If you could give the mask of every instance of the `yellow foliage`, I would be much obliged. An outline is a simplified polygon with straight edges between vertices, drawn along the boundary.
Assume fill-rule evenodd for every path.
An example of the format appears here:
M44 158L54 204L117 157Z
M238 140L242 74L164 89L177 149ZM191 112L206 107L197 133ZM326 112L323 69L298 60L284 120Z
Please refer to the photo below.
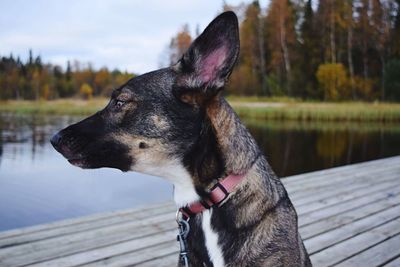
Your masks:
M355 93L360 97L363 99L367 99L371 98L372 94L372 90L373 82L369 79L365 79L361 77L356 76L354 79Z
M41 99L46 100L48 100L50 95L50 86L47 84L45 84L42 88L40 95Z
M317 77L320 88L323 90L324 100L337 100L347 98L349 94L348 86L349 84L349 80L346 73L345 67L341 64L323 64L318 67L317 73Z
M253 75L251 67L248 65L243 64L243 65L238 66L231 76L228 84L230 90L235 92L236 94L243 95L257 95L257 87L259 87L258 81L255 76L256 75Z
M86 99L91 99L93 95L93 89L89 84L85 83L81 85L80 90L80 94Z

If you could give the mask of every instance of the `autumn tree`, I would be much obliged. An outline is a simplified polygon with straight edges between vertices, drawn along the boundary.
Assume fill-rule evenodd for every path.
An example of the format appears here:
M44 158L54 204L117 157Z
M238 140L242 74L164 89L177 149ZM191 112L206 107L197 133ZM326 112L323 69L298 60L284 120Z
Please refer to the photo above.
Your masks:
M73 66L68 61L66 71L60 66L43 63L40 56L35 56L30 50L28 59L26 63L22 62L19 58L15 59L11 54L9 57L0 57L0 99L52 99L60 97L73 97L80 94L80 90L83 84L89 85L92 89L90 95L94 95L94 86L98 91L95 95L109 95L111 90L118 87L130 79L133 75L127 72L122 72L115 70L111 73L105 68L96 71L88 64L84 65L76 61ZM88 97L89 93L84 95Z
M243 21L240 26L240 34L241 52L239 58L239 62L237 67L232 74L230 83L229 84L229 91L242 95L268 95L269 93L267 89L265 61L265 45L264 41L265 39L263 27L264 21L261 14L261 9L258 1L255 1L248 5L244 15Z
M355 93L355 81L354 76L355 76L354 72L353 53L353 40L354 26L353 11L354 5L353 0L345 0L344 5L344 19L343 17L344 25L345 29L347 29L346 39L347 61L349 71L350 79L350 83L352 95L352 97L354 100L356 96Z
M397 3L397 11L394 20L394 24L393 22L394 27L391 29L390 38L390 45L394 57L400 58L400 0L396 0L395 2Z
M316 22L314 12L312 6L312 0L308 0L305 5L304 12L303 21L300 28L301 39L299 48L301 52L300 64L300 72L303 74L298 78L300 95L305 99L307 95L314 98L318 97L318 86L317 81L315 75L317 69L320 62L319 51L320 41L318 33L318 26Z
M370 0L356 0L356 10L357 14L356 15L357 19L356 21L357 39L357 44L360 48L362 56L362 63L363 75L364 79L369 79L368 56L368 52L370 45L370 39L372 32L370 25L369 17L370 5Z
M89 100L92 98L93 94L93 89L89 84L85 83L81 85L79 92L84 99Z
M317 78L321 89L322 89L325 100L337 100L341 99L346 98L347 94L347 90L348 82L346 71L343 65L339 63L331 63L329 64L323 64L319 66L317 73Z
M94 76L94 94L97 95L109 95L113 88L112 89L111 80L111 76L107 68L101 68Z
M178 32L176 36L171 39L169 47L169 57L170 65L172 65L178 62L184 53L189 47L191 43L192 39L190 34L189 27L186 23L182 28L182 30Z
M396 58L389 61L385 67L384 78L387 90L387 96L389 100L395 101L399 101L400 99L400 59Z
M271 55L270 66L274 71L275 75L277 76L282 87L285 87L288 95L292 95L292 62L294 55L294 48L296 45L295 18L291 4L288 0L273 0L270 4L266 19L266 24L269 48Z
M385 85L384 81L386 60L387 54L387 48L390 35L391 20L390 15L390 6L387 1L376 0L372 0L371 13L370 18L371 16L372 39L373 47L376 50L379 57L380 64L381 80L381 99L384 100L385 98Z

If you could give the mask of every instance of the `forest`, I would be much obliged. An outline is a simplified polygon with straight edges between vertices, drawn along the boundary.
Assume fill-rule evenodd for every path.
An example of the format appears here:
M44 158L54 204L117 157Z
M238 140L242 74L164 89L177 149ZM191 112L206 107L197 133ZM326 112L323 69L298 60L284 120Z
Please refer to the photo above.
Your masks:
M268 6L262 7L258 1L234 6L224 4L221 10L234 10L239 16L241 50L239 59L227 86L227 93L231 95L248 96L288 97L306 100L333 101L400 101L400 0L322 0L316 1L306 0L271 0ZM41 56L35 56L29 50L29 58L26 63L12 55L0 57L0 99L53 99L80 96L87 99L96 96L105 96L135 74L115 70L111 71L105 67L98 70L93 69L90 64L83 64L76 61L68 63L65 70L59 66L42 62ZM183 25L171 39L167 49L169 64L175 64L199 32L192 35L188 25Z

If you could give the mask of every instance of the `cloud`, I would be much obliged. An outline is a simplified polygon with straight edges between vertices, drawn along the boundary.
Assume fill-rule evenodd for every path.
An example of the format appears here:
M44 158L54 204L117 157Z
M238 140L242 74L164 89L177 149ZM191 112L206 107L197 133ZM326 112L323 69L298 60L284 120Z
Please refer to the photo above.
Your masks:
M188 23L193 31L198 24L202 29L221 11L222 1L208 0L197 0L193 1L177 0L162 1L156 0L137 1L123 0L108 1L104 0L68 1L64 0L54 1L39 0L35 1L11 0L1 0L0 5L2 12L0 19L0 55L7 55L12 53L26 59L29 49L33 49L35 54L40 54L45 62L49 62L65 66L67 60L76 60L90 62L97 68L104 66L140 73L149 71L158 67L160 57L170 39L184 23ZM235 4L238 0L226 1Z

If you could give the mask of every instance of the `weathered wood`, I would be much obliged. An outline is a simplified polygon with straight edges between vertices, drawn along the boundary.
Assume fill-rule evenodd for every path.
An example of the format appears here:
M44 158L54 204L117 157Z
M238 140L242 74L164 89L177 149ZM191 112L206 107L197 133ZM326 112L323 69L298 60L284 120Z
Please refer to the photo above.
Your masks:
M379 172L391 169L396 169L395 164L391 165L389 163L385 164L381 164L376 166L370 166L362 167L366 165L354 167L349 171L345 171L341 168L345 167L339 167L337 171L333 172L332 169L325 170L323 175L311 177L307 176L315 173L309 173L305 175L303 180L297 183L292 183L292 177L284 178L282 180L289 192L294 193L295 195L303 192L304 188L319 188L320 184L322 186L326 185L339 184L348 180L349 176L354 177L363 177L367 174L374 173L379 173ZM302 189L299 192L298 189Z
M309 203L314 203L320 200L325 200L332 197L336 197L340 195L348 195L349 193L358 192L360 194L366 190L373 188L371 187L379 186L392 182L393 180L395 184L399 174L397 174L392 171L388 172L381 172L382 177L378 180L375 175L371 176L366 175L364 180L362 182L352 181L352 183L342 186L338 185L332 186L328 189L326 189L322 192L314 194L312 193L307 196L297 199L291 199L296 205L298 207L304 205L311 204Z
M154 249L154 246L168 242L169 246L173 248L175 252L178 251L178 243L174 240L176 236L176 231L174 228L173 230L167 231L161 234L150 235L140 238L111 245L90 250L77 253L32 265L30 266L41 267L51 267L55 266L60 267L75 266L85 264L91 264L95 265L100 262L105 263L104 259L117 255L123 255L132 252L139 251L143 252L144 249L149 250ZM157 252L154 256L160 256Z
M328 217L332 217L337 214L351 210L373 203L378 202L382 199L384 203L385 201L396 195L400 192L400 185L398 185L393 187L389 190L386 188L382 190L375 193L370 194L351 200L346 201L333 205L326 209L321 209L309 212L299 214L299 222L301 226L305 226Z
M394 219L380 226L373 228L366 232L362 233L328 248L321 251L315 254L311 255L311 259L313 263L317 266L330 266L342 261L342 259L348 258L355 255L364 250L390 238L391 237L398 234L400 231L400 219Z
M326 266L338 264L342 266L376 266L384 264L388 266L400 266L400 253L398 252L400 231L400 156L341 167L285 178L283 181L298 212L300 231L313 261L314 266ZM176 266L178 255L178 244L175 240L176 228L174 217L175 205L170 202L142 208L94 215L15 230L0 233L0 266L57 266L61 267L74 266Z
M395 258L400 256L400 235L398 235L384 241L384 242L380 243L375 246L340 263L336 266L344 267L361 266L378 266L382 264ZM400 227L400 223L398 226Z
M113 267L126 266L130 266L146 262L146 261L153 260L160 257L172 255L175 256L175 262L177 262L178 255L177 253L176 242L168 242L162 243L148 248L143 250L133 251L135 252L127 253L122 255L118 255L109 259L104 259L106 260L99 261L84 265L83 266L91 267L102 266Z
M64 256L98 247L119 243L125 241L168 230L172 230L176 228L172 214L166 214L169 216L161 215L166 218L160 221L156 216L153 224L146 221L137 221L115 225L101 229L97 229L80 233L75 233L70 235L47 239L32 243L24 244L19 246L7 248L0 250L0 266L4 265L9 266L17 266L30 264L47 259L53 259L55 255Z
M347 174L337 177L327 177L327 181L322 181L318 183L313 183L309 185L304 185L294 190L292 186L288 184L287 188L290 189L290 195L292 200L296 201L301 199L310 195L318 195L327 191L327 189L334 189L338 191L348 188L350 186L359 185L359 186L367 183L371 184L375 184L380 183L380 179L377 179L377 176L382 177L386 177L391 176L400 175L400 170L395 166L388 167L386 168L381 166L381 168L377 168L373 170L365 170L361 173L353 174L350 176Z
M169 255L168 256L155 259L154 260L141 263L134 265L137 267L170 267L177 266L178 259L178 255L177 253L173 253Z
M169 219L176 208L171 205L171 206L163 206L162 208L152 209L147 213L144 211L137 211L105 218L87 221L80 221L76 223L67 225L60 227L51 228L32 232L25 234L20 234L0 239L0 248L14 246L29 242L38 241L54 237L60 237L69 234L78 233L96 229L100 229L109 226L125 223L134 222L140 220L143 222L150 221L154 221L155 218L164 218L165 214Z
M400 265L400 254L398 257L394 259L387 263L388 264L382 265L385 267L399 267ZM399 247L398 244L397 247Z
M325 175L333 174L334 175L345 173L354 173L367 168L371 170L375 168L383 165L390 166L397 163L398 164L400 160L398 156L386 158L370 161L359 163L343 166L336 167L302 174L290 176L290 179L286 179L285 184L289 185L290 184L301 184L305 182L305 181L309 181L313 179L319 179Z
M140 217L143 216L147 216L147 214L157 214L161 211L167 210L174 205L171 203L173 202L163 203L164 204L149 205L149 207L144 207L136 209L132 209L126 210L103 213L92 215L76 218L68 219L29 227L18 229L2 232L0 232L0 240L4 238L8 238L42 231L47 231L51 229L59 229L67 226L75 226L82 223L92 223L98 221L109 220L107 219L113 220L122 218L122 219L126 216L136 215Z
M308 251L311 254L313 254L323 250L333 245L357 235L358 234L369 231L375 227L392 220L400 216L400 206L395 206L395 207L385 210L364 218L334 229L330 231L325 232L304 241Z
M331 206L342 202L356 199L363 196L384 190L388 190L398 184L398 179L394 179L396 180L387 181L373 187L369 186L370 187L364 187L363 190L354 191L342 192L337 195L334 195L330 197L324 198L326 199L321 199L315 202L311 202L298 205L294 201L294 205L299 214L307 212L313 211Z
M314 223L304 226L300 225L300 232L303 239L308 239L319 234L323 233L328 231L348 224L354 221L371 216L374 214L400 204L400 194L398 194L393 197L388 197L371 203L367 205L363 206L337 214L333 216L327 217Z

